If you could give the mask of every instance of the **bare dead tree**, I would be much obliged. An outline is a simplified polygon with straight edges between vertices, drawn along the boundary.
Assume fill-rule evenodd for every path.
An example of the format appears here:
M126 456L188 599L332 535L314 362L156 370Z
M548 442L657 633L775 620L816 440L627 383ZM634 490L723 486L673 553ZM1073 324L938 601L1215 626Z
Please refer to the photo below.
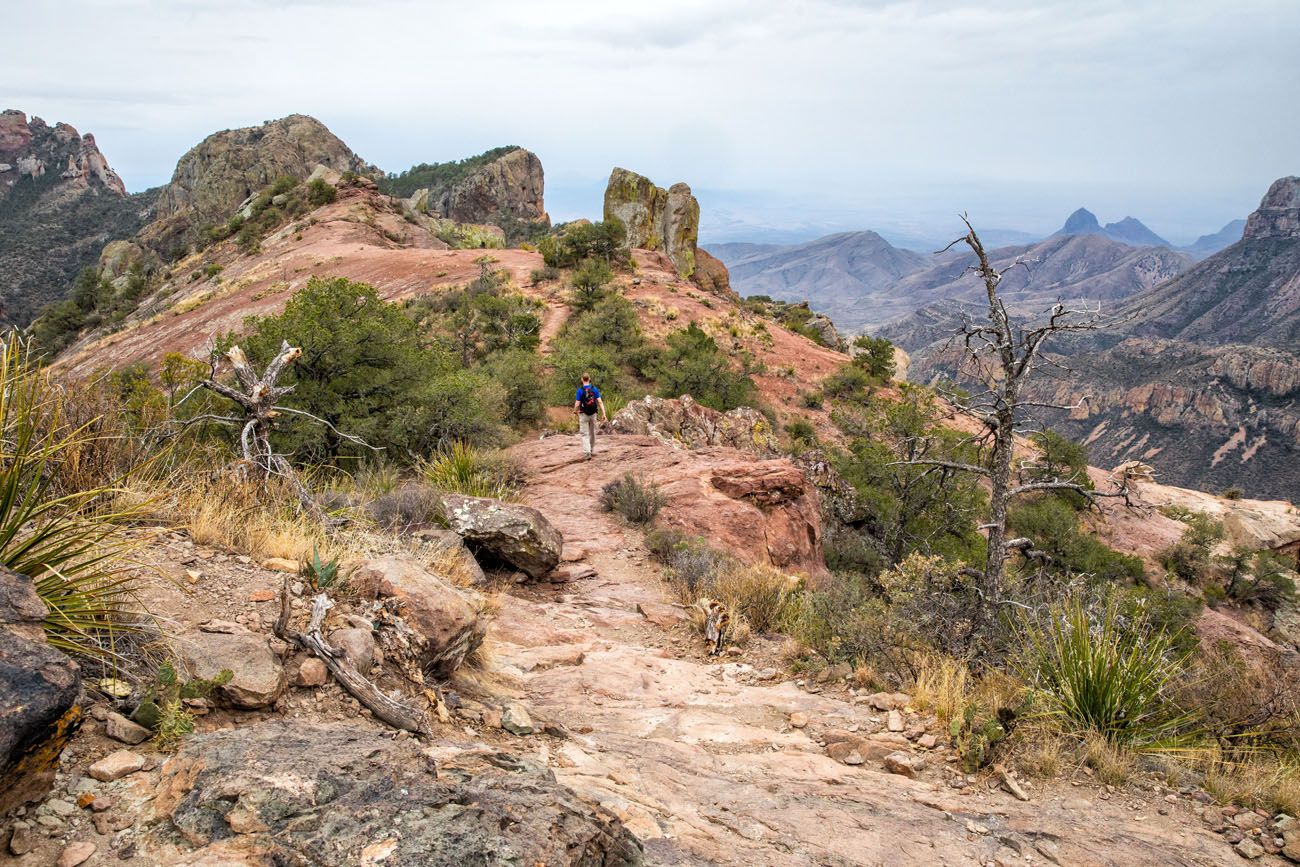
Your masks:
M360 438L344 433L327 420L297 408L281 405L280 399L292 392L294 387L278 385L277 381L286 368L301 356L301 349L288 345L287 340L259 377L239 345L232 346L224 355L234 373L236 387L219 381L220 357L214 352L210 355L210 374L179 402L178 406L200 389L206 389L234 403L239 415L203 414L185 421L185 425L208 422L238 427L242 460L236 469L243 477L262 481L273 478L283 478L293 487L303 505L312 510L318 508L286 457L274 451L270 438L275 419L285 414L303 417L327 427L342 439L360 446L379 451Z
M983 386L975 394L945 393L955 412L977 421L979 429L969 440L978 445L981 461L974 463L917 456L898 462L978 475L987 479L990 490L990 520L980 528L987 531L987 556L978 589L986 607L1005 604L1003 590L1005 567L1012 551L1020 551L1032 560L1044 557L1028 538L1009 539L1007 535L1008 508L1014 498L1027 494L1052 491L1074 491L1094 505L1098 497L1119 497L1130 503L1129 479L1126 474L1113 481L1111 491L1094 490L1079 473L1059 474L1056 468L1028 461L1016 466L1017 440L1032 431L1034 409L1071 410L1081 405L1066 406L1025 399L1025 385L1038 367L1058 364L1044 354L1044 345L1053 337L1073 333L1098 331L1105 327L1099 309L1071 308L1059 302L1035 321L1018 322L1009 313L997 290L1006 272L994 267L966 214L961 217L968 231L939 252L965 243L975 255L976 263L970 269L984 284L988 322L977 322L968 316L957 336L963 346L964 371ZM1025 264L1017 260L1011 267Z

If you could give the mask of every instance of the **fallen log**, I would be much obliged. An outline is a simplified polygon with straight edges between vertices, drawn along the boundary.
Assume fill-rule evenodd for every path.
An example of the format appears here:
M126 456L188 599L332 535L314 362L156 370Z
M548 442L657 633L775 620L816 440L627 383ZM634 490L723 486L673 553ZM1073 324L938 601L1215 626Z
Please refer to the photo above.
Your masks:
M305 633L289 629L291 606L289 585L287 579L281 591L281 610L274 631L282 640L291 641L321 659L339 683L380 720L398 729L426 735L431 732L428 718L421 709L393 698L385 694L327 642L321 633L322 624L328 611L333 605L326 594L321 593L314 598L310 620Z

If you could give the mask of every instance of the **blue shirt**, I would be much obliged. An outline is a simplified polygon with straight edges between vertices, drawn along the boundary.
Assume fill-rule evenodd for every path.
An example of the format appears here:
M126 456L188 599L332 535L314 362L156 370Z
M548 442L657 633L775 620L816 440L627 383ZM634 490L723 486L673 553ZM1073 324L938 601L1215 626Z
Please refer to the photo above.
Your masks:
M575 394L575 402L581 403L584 389L588 386L579 386ZM602 397L598 389L594 384L589 386L593 391L595 398L599 400Z

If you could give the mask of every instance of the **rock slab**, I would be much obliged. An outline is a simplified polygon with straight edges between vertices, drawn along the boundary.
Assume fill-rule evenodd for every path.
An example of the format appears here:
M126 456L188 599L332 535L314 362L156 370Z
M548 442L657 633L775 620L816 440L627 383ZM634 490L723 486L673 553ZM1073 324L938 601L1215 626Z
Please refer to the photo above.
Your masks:
M539 511L531 507L488 498L472 497L456 494L444 494L442 500L442 513L449 526L478 554L483 553L521 571L531 578L539 580L559 564L563 537Z

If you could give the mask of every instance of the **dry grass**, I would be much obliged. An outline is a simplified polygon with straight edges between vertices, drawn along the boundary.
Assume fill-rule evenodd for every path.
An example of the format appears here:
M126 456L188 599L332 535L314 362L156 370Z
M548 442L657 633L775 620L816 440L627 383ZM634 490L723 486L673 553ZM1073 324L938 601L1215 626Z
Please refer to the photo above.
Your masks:
M798 589L800 580L768 565L747 565L731 561L720 568L704 590L706 595L716 599L728 607L733 617L733 630L736 618L741 618L757 632L769 632L779 627L792 593Z
M1107 785L1122 786L1133 772L1135 760L1132 753L1118 746L1101 734L1093 733L1088 736L1084 743L1084 761L1087 766L1093 769L1099 782Z
M1070 763L1070 751L1075 744L1064 736L1057 727L1049 723L1040 721L1021 725L1016 729L1014 742L1009 752L1011 762L1016 771L1025 776L1043 779L1053 779Z
M969 702L973 686L966 662L951 657L927 655L919 663L917 676L911 692L915 705L922 710L932 710L943 723L961 715Z
M1300 765L1264 754L1238 762L1218 761L1209 762L1205 771L1203 783L1205 790L1221 802L1239 804L1249 807L1262 807L1274 812L1300 815Z

